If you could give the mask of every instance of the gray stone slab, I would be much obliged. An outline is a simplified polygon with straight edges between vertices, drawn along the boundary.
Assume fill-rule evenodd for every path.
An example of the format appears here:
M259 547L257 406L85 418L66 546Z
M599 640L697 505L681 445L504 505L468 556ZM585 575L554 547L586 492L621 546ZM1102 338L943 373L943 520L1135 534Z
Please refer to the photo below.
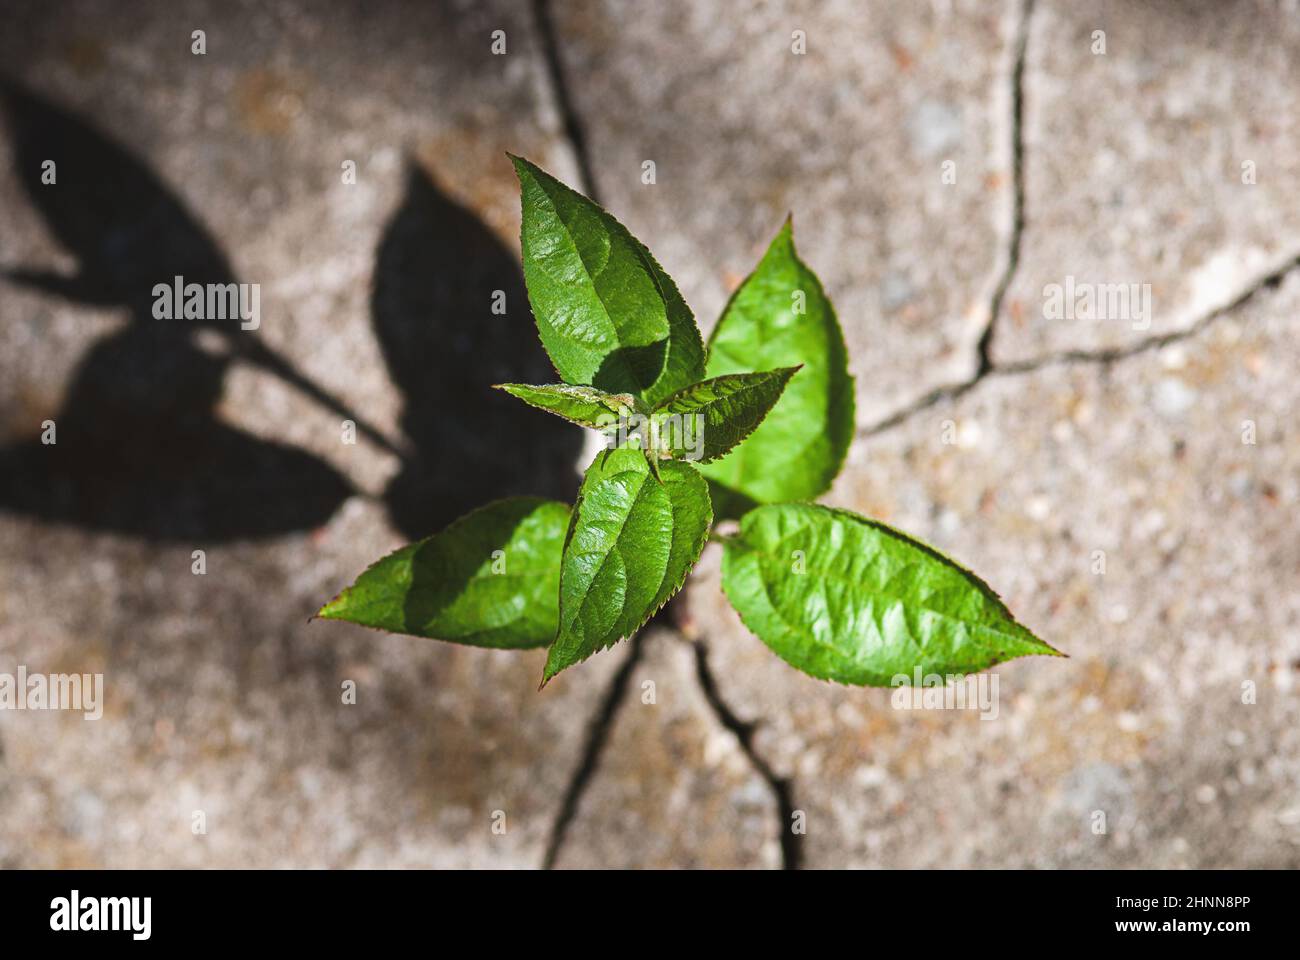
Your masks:
M0 625L0 671L103 672L104 716L94 721L69 712L6 711L0 718L0 863L7 867L521 867L538 866L594 708L622 651L598 658L537 693L544 654L478 650L307 619L315 603L372 558L399 542L375 507L353 500L321 530L267 544L209 548L206 576L192 575L189 546L161 547L5 519L0 581L5 599ZM356 704L343 704L344 681L356 684ZM194 811L204 813L206 834L192 833Z
M128 160L80 145L123 185L136 165L198 226L157 230L138 248L106 228L139 188L89 192L66 208L23 188L13 132L0 137L0 268L65 271L90 263L136 280L216 256L225 277L262 284L262 342L407 451L407 463L365 438L342 444L340 415L264 368L226 357L240 334L142 340L138 292L61 297L0 276L0 475L29 481L0 505L0 667L105 673L105 716L0 712L0 866L537 866L592 720L627 646L595 657L536 693L542 655L478 651L306 620L313 608L375 557L477 502L517 488L571 496L579 435L478 402L488 381L551 378L531 345L517 274L518 195L504 150L522 153L577 184L527 4L414 4L393 17L362 3L247 8L184 0L158 8L10 5L22 29L0 35L5 70L84 127L108 128ZM758 725L754 740L806 816L808 866L1297 866L1300 856L1295 664L1300 654L1296 548L1295 319L1300 293L1293 278L1189 339L1112 364L1060 363L989 379L856 444L831 501L891 521L971 564L1069 661L1023 660L999 667L999 716L891 710L889 691L836 688L802 677L745 632L717 593L717 548L709 547L689 604L726 703ZM939 385L970 377L1011 227L1011 50L1020 3L637 4L587 1L554 5L560 44L603 201L661 257L707 328L789 210L802 253L825 280L848 334L863 426ZM1024 107L1025 233L992 348L997 363L1125 344L1187 325L1295 253L1296 118L1288 102L1299 29L1286 4L1083 4L1038 0L1030 26ZM559 856L560 866L777 866L781 824L769 790L701 696L689 646L652 636ZM1042 289L1065 280L1152 283L1152 326L1046 319ZM47 417L59 421L60 449L106 455L105 489L81 486L30 442ZM164 425L190 417L223 442L195 449ZM504 319L487 312L494 289L510 293ZM191 30L207 30L208 54L190 54ZM506 31L508 54L490 54L492 30ZM1107 30L1107 55L1089 52L1096 28ZM208 574L190 573L196 548L207 550ZM357 705L340 702L344 680L357 681ZM356 160L357 183L341 183L342 161ZM656 681L657 704L640 702L644 680ZM314 483L275 485L294 468Z

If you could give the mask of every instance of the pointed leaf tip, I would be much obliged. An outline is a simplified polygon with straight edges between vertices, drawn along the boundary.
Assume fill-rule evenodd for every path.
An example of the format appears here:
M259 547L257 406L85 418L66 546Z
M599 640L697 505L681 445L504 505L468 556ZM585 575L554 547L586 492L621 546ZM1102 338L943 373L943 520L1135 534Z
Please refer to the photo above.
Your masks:
M1016 621L988 584L934 549L880 523L846 511L808 504L782 504L758 507L742 518L740 534L724 543L722 582L724 592L748 628L791 665L814 677L854 685L887 686L919 669L925 674L967 674L1027 655L1061 655Z
M801 368L802 364L760 372L726 375L701 381L668 397L651 414L662 447L673 457L703 464L717 460L742 443L757 428L779 400L790 380Z
M803 368L746 443L744 453L728 456L701 468L711 482L717 516L734 519L754 504L815 499L830 488L843 463L854 431L854 394L843 335L833 308L816 274L796 255L792 235L792 218L787 218L758 265L732 297L710 338L707 372L710 377L799 365Z
M649 405L704 376L704 346L692 314L674 283L641 242L598 204L525 159L513 159L520 182L522 214L521 239L525 283L542 343L561 378L572 385L590 385L610 393L628 393Z
M317 614L323 619L341 620L376 629L484 647L521 648L544 646L554 637L558 615L559 564L570 511L566 504L533 497L515 497L493 502L460 518L438 534L402 548L377 561Z
M627 398L619 395L608 394L593 387L564 384L534 385L507 383L495 387L534 407L556 415L580 426L602 431L615 425Z

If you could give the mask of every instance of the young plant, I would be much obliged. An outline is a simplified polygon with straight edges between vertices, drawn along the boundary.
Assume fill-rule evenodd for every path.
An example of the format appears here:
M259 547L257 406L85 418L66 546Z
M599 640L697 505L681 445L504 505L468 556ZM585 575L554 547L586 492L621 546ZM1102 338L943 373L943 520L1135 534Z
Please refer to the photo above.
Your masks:
M842 332L820 281L796 254L788 220L754 271L733 295L705 348L691 312L674 284L644 246L606 211L523 159L512 157L522 190L522 244L525 281L540 337L563 384L500 386L526 403L608 435L607 448L589 465L574 506L526 496L499 500L460 518L441 532L382 558L318 613L320 617L486 648L549 648L542 681L633 634L682 587L717 519L738 519L738 532L722 540L722 588L748 628L789 664L815 677L856 685L887 686L899 675L968 673L1021 655L1058 653L1017 622L989 585L935 550L875 520L810 502L828 490L842 465L854 431L854 394Z

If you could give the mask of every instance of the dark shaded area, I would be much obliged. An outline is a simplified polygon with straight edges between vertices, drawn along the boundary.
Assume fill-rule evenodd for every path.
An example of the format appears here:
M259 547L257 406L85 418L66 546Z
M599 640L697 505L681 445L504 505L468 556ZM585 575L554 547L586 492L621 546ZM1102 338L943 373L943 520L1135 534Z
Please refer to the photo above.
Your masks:
M274 535L322 525L352 490L346 480L324 462L301 450L256 438L216 421L214 411L229 360L204 353L183 337L135 325L98 343L82 360L64 404L56 416L57 445L43 445L38 439L0 451L0 508L49 520L141 536L149 539L212 542Z
M134 322L159 335L188 336L205 327L225 336L224 348L242 360L277 376L332 412L357 423L358 431L390 452L400 453L387 438L272 351L252 332L241 328L240 317L154 320L154 286L183 276L185 284L232 284L237 279L214 239L164 183L128 150L99 133L92 125L9 80L0 80L0 98L13 142L20 183L53 235L79 262L74 276L22 268L6 270L9 279L79 303L103 307L128 306ZM56 183L42 183L46 161L55 161Z
M647 345L619 347L605 357L592 379L592 386L609 393L630 393L637 394L656 382L663 372L667 358L668 339L667 338Z
M80 119L12 83L4 83L3 102L21 183L53 234L78 260L72 276L23 269L8 271L11 280L84 304L129 308L127 328L98 342L79 363L63 406L55 416L57 443L48 445L36 439L0 451L0 509L158 540L216 541L272 535L322 524L351 492L350 484L326 463L300 450L253 437L220 423L214 416L223 378L235 354L322 398L323 394L262 345L234 316L228 320L154 319L153 286L181 275L187 283L236 283L228 262L204 228L144 164ZM203 350L195 338L202 327L218 333L216 349ZM43 162L55 161L56 183L42 183Z
M533 0L534 21L540 34L541 46L552 88L555 93L566 136L573 148L579 169L582 192L594 202L602 205L594 174L585 126L573 99L560 52L560 45L551 10L549 0Z
M71 276L18 267L6 271L10 280L82 304L129 309L127 327L97 343L81 361L55 420L57 443L46 445L38 437L0 451L0 509L150 539L212 542L269 536L321 526L353 491L348 481L324 461L306 452L246 434L217 421L215 410L230 363L243 361L281 378L388 450L399 448L265 346L239 319L154 319L154 286L181 276L186 284L230 284L238 281L220 248L178 197L138 159L79 118L6 80L2 100L23 189L54 235L78 261ZM413 539L430 534L469 509L505 495L525 492L571 499L576 483L571 470L581 444L581 432L489 388L502 380L548 382L556 379L538 343L516 259L472 213L447 199L421 170L410 169L405 198L378 251L372 316L390 371L405 397L403 466L384 497L396 525ZM45 160L55 160L56 183L40 182ZM493 292L505 293L506 314L492 314Z
M539 343L517 259L474 214L443 195L425 171L412 163L408 168L405 198L386 228L377 255L372 303L374 328L391 375L405 397L400 426L414 451L384 495L395 525L410 539L428 536L468 510L507 495L531 494L571 501L577 486L572 467L583 443L581 430L491 388L501 382L550 383L558 379ZM493 313L493 302L504 295L505 313Z
M707 478L714 515L714 521L729 520L738 520L751 510L761 505L755 500L741 491L718 482L711 478Z

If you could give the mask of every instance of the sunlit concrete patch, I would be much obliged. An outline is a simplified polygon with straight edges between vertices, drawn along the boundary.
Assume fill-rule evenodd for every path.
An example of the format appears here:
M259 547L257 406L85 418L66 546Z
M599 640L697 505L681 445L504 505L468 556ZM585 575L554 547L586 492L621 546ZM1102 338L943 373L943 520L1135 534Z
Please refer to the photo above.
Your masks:
M914 533L985 577L1023 622L1071 659L1026 658L997 666L999 707L996 719L983 720L977 710L894 710L888 689L851 689L813 681L790 669L745 630L717 593L717 556L706 556L704 579L691 595L691 611L709 642L721 691L742 718L762 720L755 745L781 775L793 776L794 804L807 809L806 862L815 866L1296 866L1300 859L1294 807L1300 760L1297 655L1300 651L1300 551L1290 519L1300 501L1300 446L1291 412L1300 397L1293 373L1300 277L1295 276L1192 338L1115 363L1054 364L1034 373L991 376L956 401L945 401L856 446L830 500Z
M659 256L708 331L733 289L755 264L788 212L793 214L798 250L822 279L839 312L857 379L860 422L870 423L927 389L969 374L1010 222L1009 54L1018 3L907 4L846 2L810 5L582 2L555 4L569 86L586 130L601 199Z
M628 693L615 720L601 760L590 781L557 861L557 867L716 868L745 868L781 866L775 799L767 783L749 762L735 736L721 724L698 687L693 649L671 633L651 628L643 656L631 675Z
M1030 25L1025 80L1024 165L1026 196L1022 255L993 344L994 362L1022 361L1058 351L1117 347L1153 334L1183 329L1300 252L1300 201L1293 186L1300 175L1300 110L1288 95L1300 49L1300 23L1287 5L1264 0L1231 4L1038 1ZM1150 305L1144 310L1118 297L1121 286L1146 287ZM1073 309L1063 314L1052 306L1053 288L1074 288Z

